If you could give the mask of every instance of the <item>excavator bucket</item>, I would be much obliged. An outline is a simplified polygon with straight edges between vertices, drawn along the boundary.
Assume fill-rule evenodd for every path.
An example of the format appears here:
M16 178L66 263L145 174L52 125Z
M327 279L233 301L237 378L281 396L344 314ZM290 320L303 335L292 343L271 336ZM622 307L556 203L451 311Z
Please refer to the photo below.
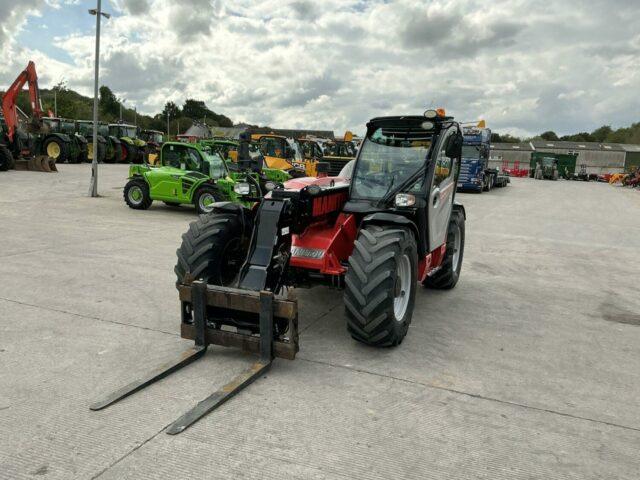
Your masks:
M15 169L18 170L29 171L52 172L58 172L55 159L51 157L44 155L39 155L26 159L19 159L15 161Z

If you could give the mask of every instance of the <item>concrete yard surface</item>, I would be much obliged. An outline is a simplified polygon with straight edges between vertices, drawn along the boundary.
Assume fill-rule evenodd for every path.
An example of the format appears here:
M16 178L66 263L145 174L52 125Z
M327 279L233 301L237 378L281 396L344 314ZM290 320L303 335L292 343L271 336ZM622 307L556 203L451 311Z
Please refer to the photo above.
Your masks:
M60 165L58 174L0 171L0 479L446 479L639 479L640 468L640 192L597 183L513 179L510 187L481 194L458 194L467 211L466 244L461 280L453 291L418 290L413 320L405 341L394 349L374 349L358 344L347 335L341 292L327 289L298 290L302 348L296 361L276 360L269 373L178 437L163 432L174 419L243 370L251 358L237 351L211 346L204 359L103 411L90 412L89 403L172 358L192 344L179 338L179 306L173 270L181 235L197 216L191 207L171 208L157 201L147 212L128 209L121 196L127 173L127 165L100 166L100 198L87 198L90 165Z

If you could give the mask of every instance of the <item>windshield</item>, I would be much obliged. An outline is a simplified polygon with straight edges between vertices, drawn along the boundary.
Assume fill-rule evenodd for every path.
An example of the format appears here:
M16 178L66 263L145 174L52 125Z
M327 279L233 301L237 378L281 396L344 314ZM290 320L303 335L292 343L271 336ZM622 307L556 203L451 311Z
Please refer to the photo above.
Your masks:
M347 158L355 156L355 150L352 144L348 143L340 142L338 143L328 144L325 149L325 153L327 156L331 156Z
M363 199L380 199L396 185L403 183L424 165L432 141L433 133L419 129L409 130L378 128L366 138L362 145L353 176L351 197Z
M121 134L123 137L127 137L134 138L137 136L137 129L134 127L121 127Z
M209 175L214 179L218 179L226 176L225 163L223 159L220 155L216 153L212 154L203 152L203 154L209 165L210 170Z
M474 159L478 159L480 156L480 146L476 145L463 145L462 148L462 158Z
M60 121L56 119L45 119L47 118L43 119L43 123L53 131L59 129L59 127Z

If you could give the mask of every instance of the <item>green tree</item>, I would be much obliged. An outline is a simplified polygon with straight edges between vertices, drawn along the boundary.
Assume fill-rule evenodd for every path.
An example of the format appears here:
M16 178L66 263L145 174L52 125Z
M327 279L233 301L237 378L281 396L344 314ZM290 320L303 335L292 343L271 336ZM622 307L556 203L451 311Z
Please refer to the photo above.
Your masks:
M549 141L555 141L559 140L559 139L556 133L552 131L547 131L543 133L539 136L544 140Z
M609 125L605 125L593 131L591 134L594 139L594 141L599 142L605 142L608 136L612 133L612 129Z
M495 132L494 131L491 135L491 142L498 143L520 143L524 140L518 137L512 136L508 134L501 135Z
M99 107L101 112L107 115L111 118L116 118L119 114L120 103L115 95L108 86L101 86L99 90Z
M170 101L166 103L162 112L162 116L166 118L167 113L172 120L181 116L181 112L179 107L178 107L174 102Z

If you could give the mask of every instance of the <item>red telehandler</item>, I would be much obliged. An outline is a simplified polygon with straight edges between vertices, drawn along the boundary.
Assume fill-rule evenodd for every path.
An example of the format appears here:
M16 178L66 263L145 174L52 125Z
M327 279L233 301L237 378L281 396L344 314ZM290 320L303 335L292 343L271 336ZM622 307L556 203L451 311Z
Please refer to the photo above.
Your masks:
M43 135L43 125L42 120L43 114L38 85L38 79L34 62L30 61L25 70L20 73L4 95L2 99L2 118L0 118L0 170L17 169L49 172L57 170L54 159L46 155L38 155L37 151ZM26 83L28 83L30 104L32 114L25 131L21 126L18 116L17 98ZM55 133L47 137L57 136Z
M293 359L298 351L298 316L297 299L282 294L292 287L328 286L343 289L347 331L355 340L376 347L392 347L401 344L411 323L418 284L435 289L451 289L456 285L461 271L465 233L465 209L455 201L463 137L459 124L441 110L427 110L423 116L380 117L371 120L357 157L345 166L337 177L297 178L276 186L253 208L227 202L217 203L214 212L200 217L183 236L175 269L181 307L181 337L196 341L194 346L174 361L137 380L89 407L94 410L103 409L203 356L209 344L236 347L261 356L251 367L168 426L167 434L180 433L263 374L269 368L274 357ZM247 156L248 144L245 136L238 150L239 162Z

